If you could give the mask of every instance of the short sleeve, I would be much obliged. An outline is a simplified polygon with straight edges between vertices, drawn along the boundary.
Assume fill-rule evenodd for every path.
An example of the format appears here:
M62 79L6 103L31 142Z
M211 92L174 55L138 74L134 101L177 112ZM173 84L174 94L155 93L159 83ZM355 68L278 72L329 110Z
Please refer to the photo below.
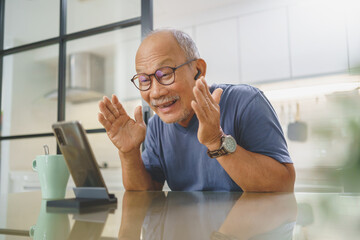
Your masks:
M158 182L163 183L165 180L165 176L161 166L160 159L156 152L160 152L155 149L161 145L156 143L158 143L158 141L154 132L154 123L152 118L149 122L147 129L146 137L144 142L145 146L145 150L142 153L142 159L146 169L149 173L151 175L152 179Z
M245 108L238 120L240 123L240 128L241 134L240 145L249 151L259 153L270 157L282 163L292 163L282 129L277 117L275 111L268 100L262 92L258 92Z

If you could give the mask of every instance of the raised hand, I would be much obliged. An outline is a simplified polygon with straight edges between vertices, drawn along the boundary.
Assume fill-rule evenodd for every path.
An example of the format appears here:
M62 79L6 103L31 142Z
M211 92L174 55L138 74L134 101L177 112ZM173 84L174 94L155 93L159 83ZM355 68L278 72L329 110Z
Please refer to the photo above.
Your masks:
M109 98L105 97L99 102L99 106L100 112L98 115L99 122L103 125L106 130L108 136L112 142L122 153L126 153L131 151L135 149L139 149L142 142L144 141L146 132L146 126L143 120L142 115L141 106L136 107L134 115L135 119L130 118L116 96L112 94L112 99L110 102Z
M220 147L220 140L223 133L220 124L220 109L219 104L220 100L223 90L219 88L214 90L214 91L211 95L204 77L197 80L195 85L193 91L195 98L191 103L191 105L199 121L199 127L197 135L200 142L211 150L214 150Z

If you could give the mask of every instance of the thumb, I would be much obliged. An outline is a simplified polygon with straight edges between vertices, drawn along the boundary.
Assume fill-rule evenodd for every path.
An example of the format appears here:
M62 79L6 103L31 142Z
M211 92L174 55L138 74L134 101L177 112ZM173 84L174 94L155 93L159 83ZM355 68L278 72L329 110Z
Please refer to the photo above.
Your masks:
M143 123L143 119L142 108L141 106L137 106L134 113L135 121L138 123Z
M211 95L214 100L218 105L219 103L221 98L222 92L223 94L223 89L219 88L218 88L216 89L215 89Z

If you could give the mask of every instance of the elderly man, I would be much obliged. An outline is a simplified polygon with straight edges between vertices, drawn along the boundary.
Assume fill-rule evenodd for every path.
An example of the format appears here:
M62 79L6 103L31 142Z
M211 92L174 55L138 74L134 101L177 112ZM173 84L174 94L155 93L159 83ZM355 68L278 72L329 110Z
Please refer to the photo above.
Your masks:
M131 80L140 91L141 96L150 106L156 115L150 119L147 128L143 120L141 107L136 107L134 119L130 118L114 94L111 100L106 97L99 104L100 112L97 118L106 130L110 139L118 149L122 167L123 183L126 190L161 190L166 180L171 190L188 191L293 191L295 176L295 172L280 125L273 108L261 91L248 85L214 85L209 88L205 80L206 70L206 62L200 58L196 45L186 33L171 29L154 31L145 38L138 49L135 59L137 73ZM141 154L140 145L144 142L145 149Z

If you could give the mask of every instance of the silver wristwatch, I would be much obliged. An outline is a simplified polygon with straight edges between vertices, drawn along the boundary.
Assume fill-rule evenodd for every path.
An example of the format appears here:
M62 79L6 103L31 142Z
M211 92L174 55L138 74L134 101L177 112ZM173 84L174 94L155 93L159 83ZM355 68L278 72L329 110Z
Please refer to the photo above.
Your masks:
M207 153L209 157L214 158L216 158L225 155L235 152L237 145L236 140L230 135L223 135L221 139L221 145L219 149L211 151L208 150Z

